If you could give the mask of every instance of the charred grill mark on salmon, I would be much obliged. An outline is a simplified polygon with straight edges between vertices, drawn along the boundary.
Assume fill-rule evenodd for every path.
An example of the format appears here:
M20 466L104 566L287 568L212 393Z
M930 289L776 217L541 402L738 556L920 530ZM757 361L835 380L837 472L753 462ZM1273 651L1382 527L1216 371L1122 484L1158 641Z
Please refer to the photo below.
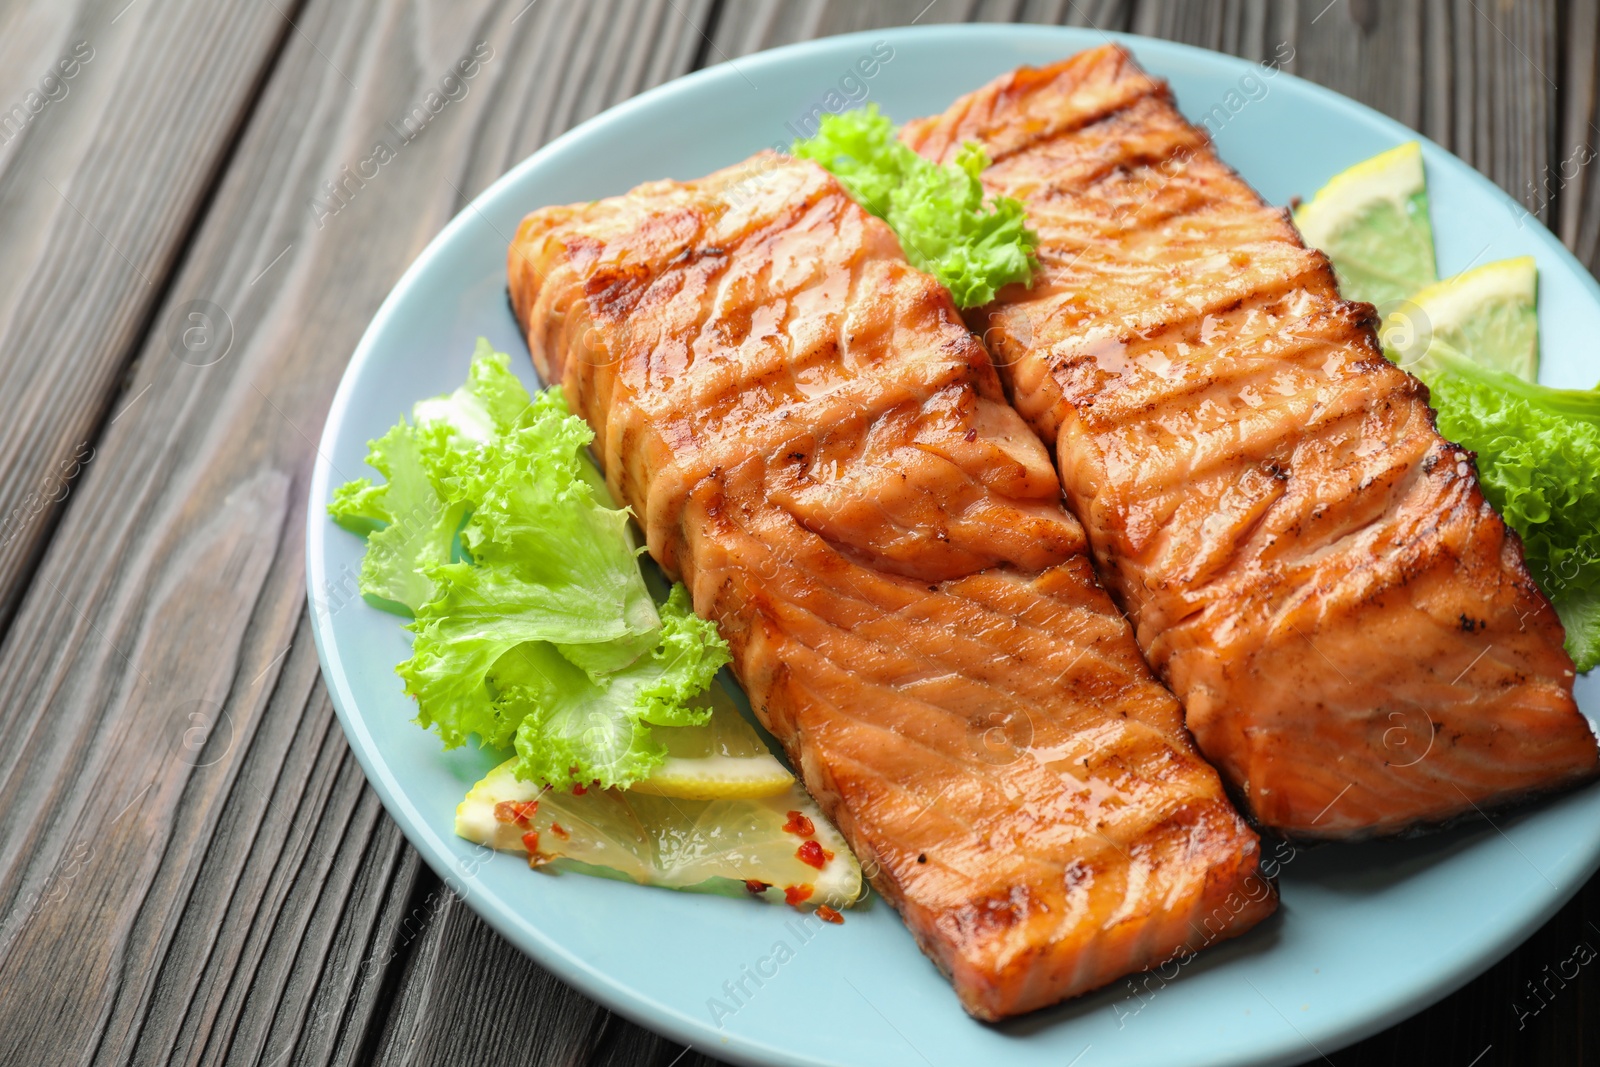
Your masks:
M1595 737L1572 699L1573 672L1559 621L1524 566L1520 543L1481 495L1470 455L1438 436L1424 386L1380 355L1370 306L1341 301L1326 257L1305 247L1284 212L1266 206L1177 111L1165 84L1144 74L1123 50L1109 45L1040 69L1023 68L956 102L944 115L907 124L902 137L925 156L946 159L967 139L985 143L995 161L983 177L990 192L1022 199L1040 239L1041 273L1030 291L1012 287L968 320L992 342L1012 402L1054 452L1069 505L1084 524L1104 581L1130 614L1145 657L1183 702L1194 738L1260 824L1288 835L1337 838L1401 832L1586 779L1597 772Z
M951 978L966 1010L992 1020L1052 1003L1248 928L1275 908L1275 892L1259 873L1259 845L1186 735L1177 703L1149 674L1124 619L1095 579L1080 525L1061 507L1059 484L1045 449L1005 400L988 354L962 323L945 289L907 264L893 235L815 165L766 157L693 183L659 182L593 205L537 211L523 222L508 257L513 303L539 370L597 430L596 449L612 489L636 511L653 556L690 587L697 611L718 622L754 706L923 947Z

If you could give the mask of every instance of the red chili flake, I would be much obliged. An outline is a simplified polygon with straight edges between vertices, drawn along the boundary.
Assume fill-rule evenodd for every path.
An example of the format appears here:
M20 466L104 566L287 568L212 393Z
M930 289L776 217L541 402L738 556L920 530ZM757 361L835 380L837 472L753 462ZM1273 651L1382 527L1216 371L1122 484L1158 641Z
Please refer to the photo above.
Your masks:
M786 813L788 820L782 829L786 832L795 834L804 837L812 837L816 831L812 820L799 811L791 810Z
M969 428L964 435L964 440L969 443L974 442L977 438L977 432L976 428ZM837 921L842 922L842 918Z
M574 784L572 787L572 791L573 795L583 795L587 793L587 788L581 784Z
M750 894L755 895L762 895L767 889L771 888L771 884L755 879L746 879L744 882L745 887Z
M522 842L531 857L538 853L539 846L539 838L540 836L538 831L529 831L522 836Z
M811 884L802 883L798 885L789 886L784 889L786 903L792 906L797 906L812 896L814 890Z
M826 905L820 905L816 910L817 916L824 921L832 924L841 925L844 923L844 918L839 912Z
M820 870L834 857L834 853L825 849L815 840L807 840L800 845L796 851L797 858L809 865Z
M537 800L523 802L519 801L503 801L496 804L494 811L494 815L497 821L503 823L515 823L526 830L529 824L528 820L538 811L539 804Z
M570 839L570 833L558 823L552 823L549 830L564 841Z

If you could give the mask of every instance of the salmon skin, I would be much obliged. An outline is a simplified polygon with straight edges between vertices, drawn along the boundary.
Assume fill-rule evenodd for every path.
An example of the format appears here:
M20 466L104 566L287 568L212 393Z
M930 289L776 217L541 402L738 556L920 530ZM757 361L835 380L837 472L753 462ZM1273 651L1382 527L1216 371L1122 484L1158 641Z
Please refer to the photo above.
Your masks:
M1041 272L1029 290L1014 285L968 319L992 343L1012 402L1054 452L1070 509L1084 522L1102 578L1133 620L1144 655L1183 703L1192 735L1258 824L1287 836L1342 839L1410 831L1589 778L1599 770L1594 735L1572 698L1573 671L1558 618L1525 568L1520 542L1482 496L1470 453L1439 437L1424 385L1381 356L1372 306L1341 301L1327 257L1304 246L1285 212L1270 207L1214 154L1206 134L1181 118L1165 83L1147 76L1120 47L1107 45L1044 68L1022 68L959 100L942 116L909 123L901 136L923 155L948 160L965 140L985 145L993 162L982 178L989 192L1021 199L1040 238Z
M1095 579L1080 525L1064 510L1049 455L1006 401L986 349L968 332L944 287L908 265L890 229L861 210L829 174L810 163L768 154L695 182L652 182L616 199L536 211L522 222L508 256L512 302L540 372L591 425L610 490L635 510L653 557L690 587L697 612L717 622L752 704L873 879L974 1016L994 1020L1051 1004L1247 929L1276 908L1275 888L1259 874L1260 845L1186 735L1177 702L1148 672L1124 619Z

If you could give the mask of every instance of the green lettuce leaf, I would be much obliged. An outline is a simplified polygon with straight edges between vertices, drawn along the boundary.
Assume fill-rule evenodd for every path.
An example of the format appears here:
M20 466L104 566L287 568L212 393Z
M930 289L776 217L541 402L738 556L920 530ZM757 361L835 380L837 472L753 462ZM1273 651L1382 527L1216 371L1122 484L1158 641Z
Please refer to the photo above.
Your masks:
M1556 595L1553 603L1566 631L1565 647L1573 659L1578 672L1587 672L1600 663L1600 590L1591 589L1581 591L1568 590Z
M910 263L934 276L949 289L957 305L964 308L989 303L1002 286L1015 282L1031 284L1038 238L1026 225L1024 205L1011 198L996 198L986 204L980 177L989 160L981 147L972 142L962 146L952 164L939 165L919 155L897 139L894 124L873 105L860 109L822 116L817 135L794 143L792 154L815 161L831 172L864 209L888 223L898 236Z
M427 572L431 567L448 562L464 510L463 502L442 497L429 476L412 429L402 420L382 437L369 443L368 464L384 476L385 482L375 485L363 477L338 488L329 510L336 524L367 537L367 549L362 561L358 584L362 596L375 606L402 614L413 614L436 593Z
M467 382L452 394L419 402L413 412L414 426L402 419L381 438L370 442L367 463L385 477L380 485L360 478L337 488L328 512L337 524L368 539L358 584L363 597L374 605L401 614L414 615L439 592L429 572L457 557L459 529L472 504L469 485L463 484L459 474L470 468L480 445L537 417L531 397L509 369L509 359L480 338Z
M413 655L396 669L419 704L417 721L453 748L475 736L484 746L517 748L521 774L555 784L628 785L665 758L649 726L694 724L705 714L690 704L729 656L714 626L694 616L681 585L659 612L642 575L626 509L616 509L585 450L594 437L585 423L570 414L558 389L530 396L509 369L509 359L480 340L467 382L455 392L416 404L411 425L403 421L370 446L368 461L386 480L378 485L361 478L337 489L329 511L340 525L367 538L360 589L367 598L412 615Z
M539 638L562 644L564 654L596 678L627 665L653 647L659 623L652 598L643 580L628 525L629 513L601 501L582 469L589 463L582 453L594 436L586 424L568 412L559 390L547 390L526 405L515 428L492 438L436 476L441 482L451 477L474 506L460 537L472 565L449 569L446 595L418 616L418 623L446 616L459 624L483 616L509 617L508 609L541 617Z
M729 660L728 649L712 624L693 615L686 589L679 583L661 609L661 639L654 650L596 685L550 645L523 644L497 662L490 678L498 703L534 709L516 731L517 777L546 782L626 786L646 776L667 757L666 748L648 727L703 725L710 717L709 706L693 707L689 702L709 687L718 669Z
M1581 672L1600 665L1600 478L1600 392L1553 389L1481 366L1435 340L1429 351L1429 366L1423 370L1442 435L1477 453L1477 468L1486 497L1522 538L1529 570L1550 597L1567 630L1567 649Z
M533 400L509 367L509 355L495 352L486 338L480 337L476 344L467 382L452 393L420 402L414 407L413 418L418 424L443 423L465 439L480 442L529 422L534 417L530 410Z

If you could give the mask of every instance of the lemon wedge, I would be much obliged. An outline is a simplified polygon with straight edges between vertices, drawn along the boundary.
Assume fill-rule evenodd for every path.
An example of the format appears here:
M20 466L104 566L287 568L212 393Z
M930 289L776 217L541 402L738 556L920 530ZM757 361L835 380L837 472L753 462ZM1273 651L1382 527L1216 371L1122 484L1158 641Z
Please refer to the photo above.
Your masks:
M1535 382L1538 367L1537 270L1534 257L1526 256L1490 263L1426 287L1385 315L1379 337L1389 358L1413 371L1425 366L1430 345L1440 341L1481 365Z
M787 793L794 784L794 776L771 754L757 756L735 757L716 755L697 758L670 757L648 777L634 784L631 792L694 800L730 799L767 797Z
M785 793L757 798L695 800L640 793L636 790L592 789L579 794L551 789L515 778L512 759L494 769L471 789L456 811L456 833L471 841L527 856L531 866L575 869L668 888L751 895L772 903L846 908L861 895L861 869L841 836L793 779Z
M1294 212L1294 221L1306 243L1330 256L1344 298L1381 305L1404 299L1437 279L1423 162L1419 143L1411 141L1355 165L1338 174Z
M712 715L705 725L689 727L655 727L653 733L666 747L668 759L647 777L631 786L632 792L695 800L733 799L775 796L787 793L795 783L794 775L769 751L752 726L747 723L722 685L715 683L703 698L711 705Z

